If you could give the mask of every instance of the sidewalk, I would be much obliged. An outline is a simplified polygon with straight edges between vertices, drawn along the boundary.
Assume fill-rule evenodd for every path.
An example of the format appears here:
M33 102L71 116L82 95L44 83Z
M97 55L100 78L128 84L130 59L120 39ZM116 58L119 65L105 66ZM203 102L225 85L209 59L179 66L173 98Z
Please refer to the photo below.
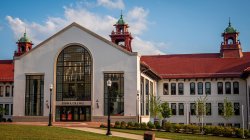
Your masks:
M143 136L142 135L138 135L126 133L112 131L111 134L112 132L112 136L114 136L126 138L138 140L143 140ZM105 130L93 128L85 127L63 127L65 128L79 130L89 132L101 134L104 134L105 135L107 131ZM156 140L166 140L168 139L156 138Z

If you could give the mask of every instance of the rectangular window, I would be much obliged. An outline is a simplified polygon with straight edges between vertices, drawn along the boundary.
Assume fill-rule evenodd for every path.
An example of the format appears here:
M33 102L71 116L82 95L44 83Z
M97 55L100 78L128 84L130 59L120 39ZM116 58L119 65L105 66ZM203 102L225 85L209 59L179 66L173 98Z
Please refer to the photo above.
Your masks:
M234 94L239 94L239 82L233 82L233 90Z
M207 116L211 116L212 112L211 103L206 103L206 114Z
M108 115L108 100L110 97L110 114L116 116L123 116L124 114L124 74L122 73L104 73L104 115ZM112 82L111 87L108 87L107 85L107 81L110 79Z
M144 90L144 77L141 77L141 92L140 99L141 105L140 103L141 109L141 115L144 115L144 93L145 95Z
M12 86L12 90L11 94L12 98L14 94L14 86Z
M8 115L9 115L9 104L5 104L5 113L3 114Z
M231 94L231 83L230 82L226 82L225 84L225 88L226 94Z
M150 82L150 94L153 94L153 90L154 90L153 86L153 82Z
M3 86L0 86L0 97L3 97L3 91L4 93L3 89Z
M146 92L145 91L146 95L149 95L149 80L146 79L145 87L146 86L145 88Z
M146 96L146 115L149 115L149 96Z
M10 86L6 86L5 95L7 97L11 96L10 95Z
M195 84L196 83L192 82L190 84L190 95L195 95Z
M203 93L203 84L204 83L200 82L198 84L198 95L202 95Z
M234 114L236 115L240 115L240 103L234 103Z
M224 123L218 123L218 126L224 126Z
M176 83L171 83L171 95L176 95Z
M43 116L43 111L44 93L44 76L42 75L26 75L26 84L25 101L25 115L28 116Z
M3 108L3 104L0 104L0 108L4 109Z
M163 86L163 95L169 95L168 84L169 83L164 83Z
M191 115L196 115L196 107L195 103L190 103L190 107Z
M13 115L13 104L11 104L11 115Z
M239 128L240 128L240 123L236 123L235 122L234 127Z
M176 103L171 103L171 105L172 115L176 115Z
M224 104L222 103L218 103L218 115L224 115Z
M218 82L217 85L218 94L223 94L223 83L222 82Z
M210 82L206 82L205 85L205 91L206 95L211 95L211 83Z
M183 95L184 93L184 84L182 83L178 83L178 93L179 95Z
M179 103L178 106L179 111L179 115L184 115L184 104L183 103Z

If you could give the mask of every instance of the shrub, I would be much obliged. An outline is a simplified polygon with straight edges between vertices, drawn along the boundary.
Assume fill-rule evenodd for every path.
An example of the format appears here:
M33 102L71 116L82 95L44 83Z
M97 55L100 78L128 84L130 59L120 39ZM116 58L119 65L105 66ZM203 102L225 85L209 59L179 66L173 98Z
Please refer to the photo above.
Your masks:
M172 129L172 124L169 122L165 122L163 126L163 129L167 131L168 132L170 132Z
M135 129L140 129L140 124L137 122L135 122L134 125Z
M126 122L124 121L122 121L120 127L120 128L125 129L126 127Z
M233 135L234 130L230 127L224 127L223 132L223 136L230 137L234 136Z
M173 127L173 131L176 132L180 132L181 127L180 124L174 124Z
M148 128L153 129L155 129L155 126L150 120L147 124Z
M114 127L115 128L120 128L121 126L120 122L118 121L116 121Z
M204 126L204 130L205 134L214 134L212 132L214 131L212 131L214 126Z
M214 128L213 126L212 132L213 134L218 136L223 135L224 128L220 126L215 126Z
M199 133L200 129L200 127L196 125L187 125L186 128L186 132L197 133Z
M106 127L103 123L102 125L101 123L100 128L105 128Z
M6 122L6 118L2 118L2 122Z
M148 129L147 125L144 121L142 124L141 122L141 129L145 130Z
M8 118L7 121L8 122L12 122L12 119Z
M235 128L235 135L240 138L244 137L243 136L243 130L240 128ZM246 132L245 134L246 130L245 129L244 134L246 138L246 134L248 135Z
M130 129L134 127L134 126L133 122L128 122L127 124L127 128Z
M154 124L156 128L157 129L161 129L161 127L159 121L155 121Z

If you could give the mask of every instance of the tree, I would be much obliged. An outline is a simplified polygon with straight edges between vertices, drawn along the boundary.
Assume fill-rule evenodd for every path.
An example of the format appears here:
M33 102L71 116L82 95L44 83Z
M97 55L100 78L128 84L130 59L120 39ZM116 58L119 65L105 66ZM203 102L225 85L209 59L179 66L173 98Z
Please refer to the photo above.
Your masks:
M163 118L167 118L171 117L172 113L170 106L169 108L169 103L167 102L165 102L161 104L161 109L162 107L161 112L161 114Z
M157 97L152 94L150 94L150 116L154 118L154 119L157 118L159 119L162 118L161 112L162 108L161 107L161 102L160 97Z
M204 98L200 97L197 99L195 106L196 108L196 115L199 120L199 124L201 121L201 126L202 124L201 129L202 133L203 132L204 120L204 114L205 116L207 109L206 111L206 106L207 96L203 97Z
M227 97L226 99L225 97L224 102L223 117L224 118L227 120L229 120L234 114L234 110L232 102L228 101Z

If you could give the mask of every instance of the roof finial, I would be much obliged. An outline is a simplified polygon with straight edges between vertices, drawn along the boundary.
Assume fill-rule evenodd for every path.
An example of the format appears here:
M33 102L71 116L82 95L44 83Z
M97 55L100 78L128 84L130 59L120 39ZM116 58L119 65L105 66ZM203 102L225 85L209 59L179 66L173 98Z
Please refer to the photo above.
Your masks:
M231 27L231 23L230 18L229 16L229 25L227 26Z
M26 37L26 25L25 28L24 37Z
M121 20L123 18L122 9L121 11L121 18L120 16Z

